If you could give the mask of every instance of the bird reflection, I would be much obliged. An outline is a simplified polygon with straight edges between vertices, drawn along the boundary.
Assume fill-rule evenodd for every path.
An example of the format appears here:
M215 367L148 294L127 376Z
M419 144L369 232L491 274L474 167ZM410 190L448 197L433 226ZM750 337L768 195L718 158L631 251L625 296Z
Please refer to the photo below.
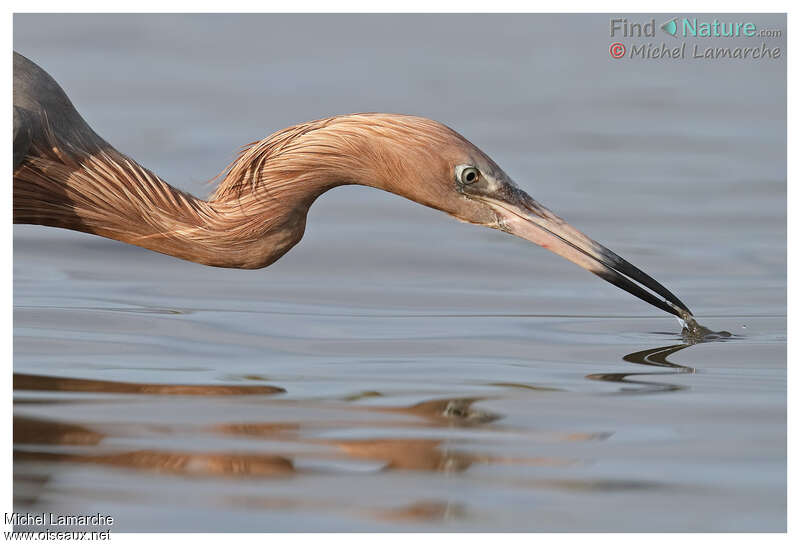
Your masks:
M643 393L673 391L686 389L686 386L664 382L650 381L631 379L632 376L672 376L680 374L691 374L695 372L694 368L673 363L668 361L667 357L692 345L691 342L643 350L628 354L622 357L625 362L672 369L671 371L655 372L596 373L587 375L586 379L605 381L630 385L635 385L635 387L624 386L619 392L626 393Z
M27 417L14 416L13 423L13 445L28 444L59 445L98 445L105 435L80 425Z
M195 452L187 450L151 449L123 450L106 449L104 440L127 436L125 432L140 434L142 429L120 425L94 430L87 425L20 416L14 416L14 460L18 463L71 463L108 466L187 476L277 478L301 473L332 471L327 464L318 470L298 469L295 461L309 456L333 462L342 459L380 463L377 472L412 471L443 473L457 473L465 471L475 464L504 464L532 466L558 466L573 463L569 460L553 457L508 457L476 452L463 446L457 439L421 437L318 438L301 422L220 423L205 426L199 431L223 436L246 436L278 442L281 447L269 450ZM352 408L355 412L368 414L368 420L336 421L315 424L312 429L321 427L328 431L342 430L349 434L358 429L408 427L409 421L386 421L385 414L401 414L423 420L416 425L434 428L452 429L459 426L473 427L485 425L502 417L473 407L475 397L426 401L408 406L395 407L381 406ZM555 441L574 442L597 440L594 434L571 434L558 437ZM176 433L181 427L165 426L161 433ZM70 449L61 451L39 446L64 446Z
M143 450L102 454L56 453L21 450L14 450L14 462L54 462L95 464L176 474L216 477L278 477L294 474L295 470L292 460L282 456L266 454L232 453L202 453L171 451Z
M587 379L635 385L635 387L624 386L619 392L624 393L644 393L686 390L688 386L663 382L629 379L633 376L672 376L682 374L692 374L696 372L695 368L670 362L667 358L686 348L700 343L719 342L737 337L726 331L715 332L694 322L691 329L684 328L682 333L683 343L648 349L624 355L621 359L631 363L670 369L670 371L648 372L599 373L586 375Z
M468 470L474 463L493 464L514 464L532 466L559 466L571 464L570 460L554 457L501 457L463 451L457 448L452 448L445 440L396 438L376 439L337 441L330 442L347 455L353 458L381 461L385 462L382 471L407 470L447 473L458 473Z
M467 519L469 516L469 512L465 504L460 503L437 501L421 501L406 505L397 507L370 510L370 514L373 518L389 521L409 522L412 521L445 521L457 519Z
M269 385L236 385L218 384L214 385L137 383L76 378L46 376L29 374L15 373L13 377L13 391L45 391L138 394L215 396L220 395L244 395L275 394L287 392L283 388Z

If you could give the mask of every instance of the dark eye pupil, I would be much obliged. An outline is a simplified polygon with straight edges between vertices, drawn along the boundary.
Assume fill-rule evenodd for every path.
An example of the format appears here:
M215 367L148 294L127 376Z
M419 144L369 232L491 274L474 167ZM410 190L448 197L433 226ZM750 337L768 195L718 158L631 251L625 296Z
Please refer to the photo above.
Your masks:
M469 172L466 176L466 180L469 182L473 181L474 180L476 176L474 172Z

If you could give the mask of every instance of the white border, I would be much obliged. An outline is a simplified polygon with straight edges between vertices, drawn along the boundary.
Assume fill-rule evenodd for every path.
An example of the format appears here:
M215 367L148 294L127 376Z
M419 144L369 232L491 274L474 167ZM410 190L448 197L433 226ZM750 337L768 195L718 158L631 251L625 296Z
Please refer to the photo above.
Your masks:
M554 13L600 12L621 13L654 12L749 12L770 13L789 12L787 33L788 89L788 150L795 151L797 119L793 99L797 90L794 38L800 26L796 24L791 8L794 3L766 0L748 3L738 1L672 2L615 2L607 4L580 2L539 3L499 0L490 3L470 0L455 1L415 0L379 3L363 1L329 2L298 0L280 2L231 0L224 3L197 1L141 0L137 2L117 2L113 5L95 0L69 2L70 12L419 12L531 12ZM413 536L360 534L268 535L233 534L229 535L157 534L112 534L111 542L121 544L139 544L144 540L151 544L172 544L185 541L201 544L233 539L242 544L264 544L264 539L282 544L297 544L312 540L335 544L399 544L409 540L433 543L483 544L488 540L499 540L511 544L530 544L532 540L553 544L566 544L577 540L601 544L664 544L678 540L683 544L724 542L729 545L784 541L793 534L796 511L793 493L796 489L793 459L797 451L796 434L791 434L796 405L792 401L794 374L789 371L789 470L788 535L684 534L679 535L599 534L539 534L535 535L503 534L492 535L478 534L463 535L417 534ZM3 512L11 510L12 400L11 376L12 340L12 261L11 189L7 185L2 197L4 220L2 224L2 250L7 264L3 269L2 346L7 380L2 383L3 417L1 421L4 446L0 451L0 462L2 466ZM797 240L797 225L792 213L797 211L795 190L788 183L788 333L792 340L797 293L793 288L792 275L797 269L797 253L791 243ZM2 24L8 52L13 48L12 12L64 12L68 4L52 1L12 1ZM11 172L11 109L5 107L5 153L2 157L4 173ZM12 71L10 54L2 56L3 73L9 79ZM794 344L788 343L788 367L797 362ZM788 180L792 180L797 163L789 153ZM9 102L12 87L7 80L3 92Z

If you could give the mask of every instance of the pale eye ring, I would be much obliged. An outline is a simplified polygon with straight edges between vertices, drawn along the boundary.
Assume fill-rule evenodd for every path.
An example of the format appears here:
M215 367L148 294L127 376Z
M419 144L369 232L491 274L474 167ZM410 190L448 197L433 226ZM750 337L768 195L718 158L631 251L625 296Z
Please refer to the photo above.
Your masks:
M474 183L479 180L480 176L480 172L477 168L470 166L458 166L458 179L460 183L466 185L470 185Z

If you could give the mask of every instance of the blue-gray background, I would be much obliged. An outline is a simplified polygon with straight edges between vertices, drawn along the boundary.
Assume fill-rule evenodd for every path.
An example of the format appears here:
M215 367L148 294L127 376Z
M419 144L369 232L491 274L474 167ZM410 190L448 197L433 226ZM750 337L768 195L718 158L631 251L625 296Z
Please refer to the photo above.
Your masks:
M676 321L542 249L368 188L338 188L314 204L302 243L268 270L244 272L206 268L89 235L29 226L15 227L15 373L144 383L273 384L288 390L281 396L195 398L16 391L15 417L74 425L103 433L79 458L42 463L36 453L74 447L17 446L25 455L15 465L16 508L73 512L101 510L118 516L117 530L569 530L777 531L785 529L786 83L785 16L717 16L782 31L782 38L689 40L689 45L781 47L780 60L613 60L609 53L609 15L249 15L15 15L13 47L45 68L61 84L85 119L109 142L178 187L202 196L239 147L296 122L354 111L402 112L430 117L450 125L488 153L531 195L671 288L712 328L731 330L738 339L688 348L669 358L698 372L657 378L678 390L587 380L586 375L653 371L621 360L624 354L678 342ZM491 424L468 426L386 409L469 396L480 397L479 408L503 416ZM292 470L237 480L211 463L241 453L284 457ZM215 426L230 423L293 424L290 436L222 435ZM613 15L660 24L674 15ZM655 38L619 41L680 43L659 30ZM171 456L186 462L177 469L162 461ZM148 464L130 453L157 453Z

